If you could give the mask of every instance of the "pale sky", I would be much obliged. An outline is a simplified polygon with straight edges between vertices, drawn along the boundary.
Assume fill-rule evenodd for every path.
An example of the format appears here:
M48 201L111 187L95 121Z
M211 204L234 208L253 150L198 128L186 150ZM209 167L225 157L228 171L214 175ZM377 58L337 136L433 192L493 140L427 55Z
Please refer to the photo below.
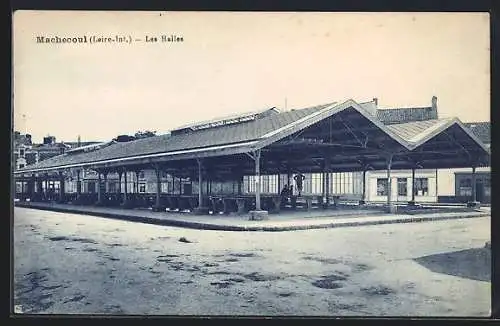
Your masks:
M82 141L109 140L119 134L133 134L139 130L155 130L161 134L182 125L219 116L274 107L283 108L287 98L288 110L350 99L361 102L377 97L380 107L430 106L432 95L438 96L438 111L441 118L455 116L464 122L490 121L490 56L489 15L485 13L326 13L134 12L67 12L17 11L13 18L14 129L32 134L36 143L48 134L55 135L58 141L76 141L79 134ZM36 36L60 37L129 35L133 38L158 37L163 34L181 36L185 41L176 43L86 44L37 44Z

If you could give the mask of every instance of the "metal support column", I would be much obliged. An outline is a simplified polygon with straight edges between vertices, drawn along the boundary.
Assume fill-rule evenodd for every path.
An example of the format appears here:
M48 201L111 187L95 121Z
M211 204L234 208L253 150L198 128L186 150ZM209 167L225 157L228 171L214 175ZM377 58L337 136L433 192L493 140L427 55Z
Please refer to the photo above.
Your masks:
M117 171L118 177L118 193L117 191L118 201L121 196L122 192L122 176L123 172L120 170Z
M107 182L108 171L103 171L103 176L104 186L103 184L105 200L107 201L108 199L108 180Z
M369 168L365 165L363 166L362 177L362 198L359 203L361 205L367 204L366 203L366 176L367 168Z
M396 212L396 208L392 202L392 189L391 174L392 162L393 156L389 155L387 159L387 208L389 213L394 213Z
M438 169L436 169L435 172L435 190L436 202L438 202Z
M476 175L476 168L474 165L472 168L472 202L477 202L477 198Z
M156 176L156 186L157 184L156 191L156 196L155 207L153 207L153 210L156 211L161 211L165 209L161 207L161 170L159 165L155 163L154 167Z
M197 159L198 167L198 182L199 186L198 197L198 208L201 208L202 206L203 199L202 196L202 163L200 159Z
M198 191L198 206L192 210L194 213L200 215L209 213L209 208L203 206L203 188L202 186L203 182L202 173L203 163L201 159L197 159L198 171L198 186L199 184ZM208 179L207 181L207 186L208 184Z
M33 201L33 199L35 195L35 189L36 185L35 174L33 174L31 175L29 191L30 201Z
M250 220L258 220L267 219L268 213L267 211L261 210L261 196L260 181L261 183L260 176L261 178L260 172L260 168L261 150L259 149L250 154L246 153L254 160L255 164L255 201L256 203L254 211L250 211Z
M59 201L60 203L64 203L65 201L65 176L63 171L60 171L58 172L59 176L59 180L60 184L59 189Z
M476 166L474 163L472 166L472 173L471 177L472 185L472 201L467 203L467 206L470 207L474 208L478 208L480 207L480 203L481 202L477 201L477 194L476 175Z
M139 180L140 172L141 171L137 170L135 172L135 182L134 193L139 193Z
M36 182L37 184L37 191L36 189L37 195L37 200L39 201L43 201L43 182L41 177L40 174L37 178Z
M79 170L76 170L77 176L77 188L76 186L77 194L77 198L76 196L77 202L80 198L81 194L81 183L80 176L81 170L77 169Z
M44 183L45 183L44 194L44 200L48 200L49 198L49 191L48 186L49 188L48 179L49 177L47 173L43 176L45 176Z
M409 204L411 205L415 205L416 204L415 199L416 188L415 175L415 168L416 167L412 168L412 189L411 200Z
M124 187L123 200L122 205L126 206L128 203L128 182L127 173L128 175L126 168L123 168L124 180Z
M101 172L99 171L97 171L98 176L97 189L97 195L98 197L97 204L102 204L102 185Z
M255 166L255 182L256 190L255 194L256 198L256 205L255 210L260 212L261 208L260 187L260 154L260 150L256 150L254 154Z

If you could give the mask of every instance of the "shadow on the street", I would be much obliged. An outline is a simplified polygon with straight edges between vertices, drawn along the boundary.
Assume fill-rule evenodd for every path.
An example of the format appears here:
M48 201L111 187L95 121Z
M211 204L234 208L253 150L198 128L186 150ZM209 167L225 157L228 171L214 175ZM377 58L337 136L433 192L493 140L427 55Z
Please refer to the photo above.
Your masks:
M434 272L475 280L488 282L491 281L491 253L489 249L485 248L473 248L464 250L420 257L413 260L430 270Z

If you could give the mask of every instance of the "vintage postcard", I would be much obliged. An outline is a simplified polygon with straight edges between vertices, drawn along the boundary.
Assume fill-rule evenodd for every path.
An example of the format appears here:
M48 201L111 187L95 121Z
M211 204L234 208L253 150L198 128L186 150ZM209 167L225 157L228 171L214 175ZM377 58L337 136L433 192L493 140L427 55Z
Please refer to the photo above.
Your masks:
M13 15L12 203L13 207L13 314L210 316L435 317L487 317L491 314L490 175L490 42L488 13L192 12L16 11Z

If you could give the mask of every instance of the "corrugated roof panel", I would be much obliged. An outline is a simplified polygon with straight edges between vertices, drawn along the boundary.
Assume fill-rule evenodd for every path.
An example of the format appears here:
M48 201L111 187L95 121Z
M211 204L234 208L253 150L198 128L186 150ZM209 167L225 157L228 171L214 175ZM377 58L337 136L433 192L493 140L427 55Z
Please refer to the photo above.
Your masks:
M420 138L425 136L425 135L441 125L446 122L450 121L450 119L435 119L437 120L418 121L399 124L395 124L387 125L387 128L407 141L414 142L416 138Z
M189 133L173 135L163 135L145 138L125 143L117 143L101 149L91 152L68 155L60 155L51 159L42 161L37 164L28 166L27 169L40 168L70 164L83 163L119 158L190 149L242 142L256 139L273 130L287 125L327 106L323 105L303 109L272 114L268 116L247 122L194 131Z

